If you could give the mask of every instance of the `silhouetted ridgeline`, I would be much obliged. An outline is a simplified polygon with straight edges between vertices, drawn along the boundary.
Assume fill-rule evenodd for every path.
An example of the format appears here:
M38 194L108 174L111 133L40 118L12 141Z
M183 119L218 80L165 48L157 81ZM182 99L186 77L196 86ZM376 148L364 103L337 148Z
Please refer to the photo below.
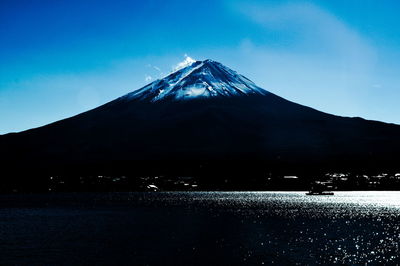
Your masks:
M19 133L0 136L1 187L2 191L63 190L141 190L153 185L162 189L188 189L188 185L180 185L180 177L191 177L198 185L189 189L259 190L268 189L307 189L311 180L320 179L327 173L352 173L341 189L398 189L396 178L388 178L400 172L400 126L356 118L341 117L328 114L288 101L258 87L251 81L217 62L207 60L197 62L141 89L85 113L38 128ZM358 177L365 175L371 177L382 173L389 174L376 187L370 186L370 180ZM160 184L147 184L143 178L156 178ZM298 176L298 179L282 178L285 176Z

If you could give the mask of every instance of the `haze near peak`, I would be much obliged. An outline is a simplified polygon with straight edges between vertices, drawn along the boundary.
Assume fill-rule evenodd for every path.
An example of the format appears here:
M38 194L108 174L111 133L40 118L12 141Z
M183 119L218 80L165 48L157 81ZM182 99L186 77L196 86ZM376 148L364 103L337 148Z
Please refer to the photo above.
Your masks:
M186 54L184 55L185 59L181 62L180 62L173 68L173 72L177 71L186 67L194 63L195 62L197 61L195 60Z

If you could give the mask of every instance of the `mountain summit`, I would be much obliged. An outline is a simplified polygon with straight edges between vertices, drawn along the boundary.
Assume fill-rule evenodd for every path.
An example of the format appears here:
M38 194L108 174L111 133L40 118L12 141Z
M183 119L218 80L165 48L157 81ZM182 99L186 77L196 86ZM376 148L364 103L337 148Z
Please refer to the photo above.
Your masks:
M20 185L30 184L28 178L33 175L43 177L43 173L71 175L77 177L82 173L90 174L97 173L124 174L129 172L133 175L166 174L178 176L196 175L208 178L210 183L223 181L228 176L235 176L240 184L246 184L248 176L258 176L260 182L265 182L266 173L273 171L281 173L312 173L316 171L356 171L399 169L400 126L357 118L341 117L325 113L291 102L260 88L243 76L215 61L206 60L196 62L144 87L85 113L38 128L22 132L0 136L0 161L2 165L3 176L20 176Z
M221 97L227 97L245 95L266 95L268 92L255 85L252 81L218 62L209 59L204 61L196 61L184 68L174 72L162 79L157 80L138 90L123 96L126 99L138 99L142 101L154 102L167 99L180 101L198 98Z

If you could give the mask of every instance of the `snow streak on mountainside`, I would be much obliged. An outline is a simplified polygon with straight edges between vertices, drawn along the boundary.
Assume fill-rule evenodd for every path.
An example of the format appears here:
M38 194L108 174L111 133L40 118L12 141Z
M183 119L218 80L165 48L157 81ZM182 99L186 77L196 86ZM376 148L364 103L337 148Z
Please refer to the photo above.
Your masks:
M130 100L135 99L148 102L154 102L166 99L175 100L187 100L197 98L220 97L225 97L245 95L267 95L267 91L257 86L250 80L225 66L220 63L211 60L195 61L188 66L175 72L160 80L157 80L138 90L130 93L121 98Z

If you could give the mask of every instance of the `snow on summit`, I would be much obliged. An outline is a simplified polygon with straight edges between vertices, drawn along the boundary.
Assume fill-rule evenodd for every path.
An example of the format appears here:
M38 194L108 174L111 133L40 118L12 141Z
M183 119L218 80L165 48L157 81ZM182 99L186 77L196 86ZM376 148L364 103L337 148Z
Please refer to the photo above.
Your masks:
M162 79L155 81L136 91L129 93L121 98L130 100L134 99L149 102L156 102L162 100L174 100L178 101L198 98L221 97L241 96L252 95L267 95L267 91L259 87L247 78L241 75L220 63L212 60L196 61L186 55L185 60L177 65L174 72Z

